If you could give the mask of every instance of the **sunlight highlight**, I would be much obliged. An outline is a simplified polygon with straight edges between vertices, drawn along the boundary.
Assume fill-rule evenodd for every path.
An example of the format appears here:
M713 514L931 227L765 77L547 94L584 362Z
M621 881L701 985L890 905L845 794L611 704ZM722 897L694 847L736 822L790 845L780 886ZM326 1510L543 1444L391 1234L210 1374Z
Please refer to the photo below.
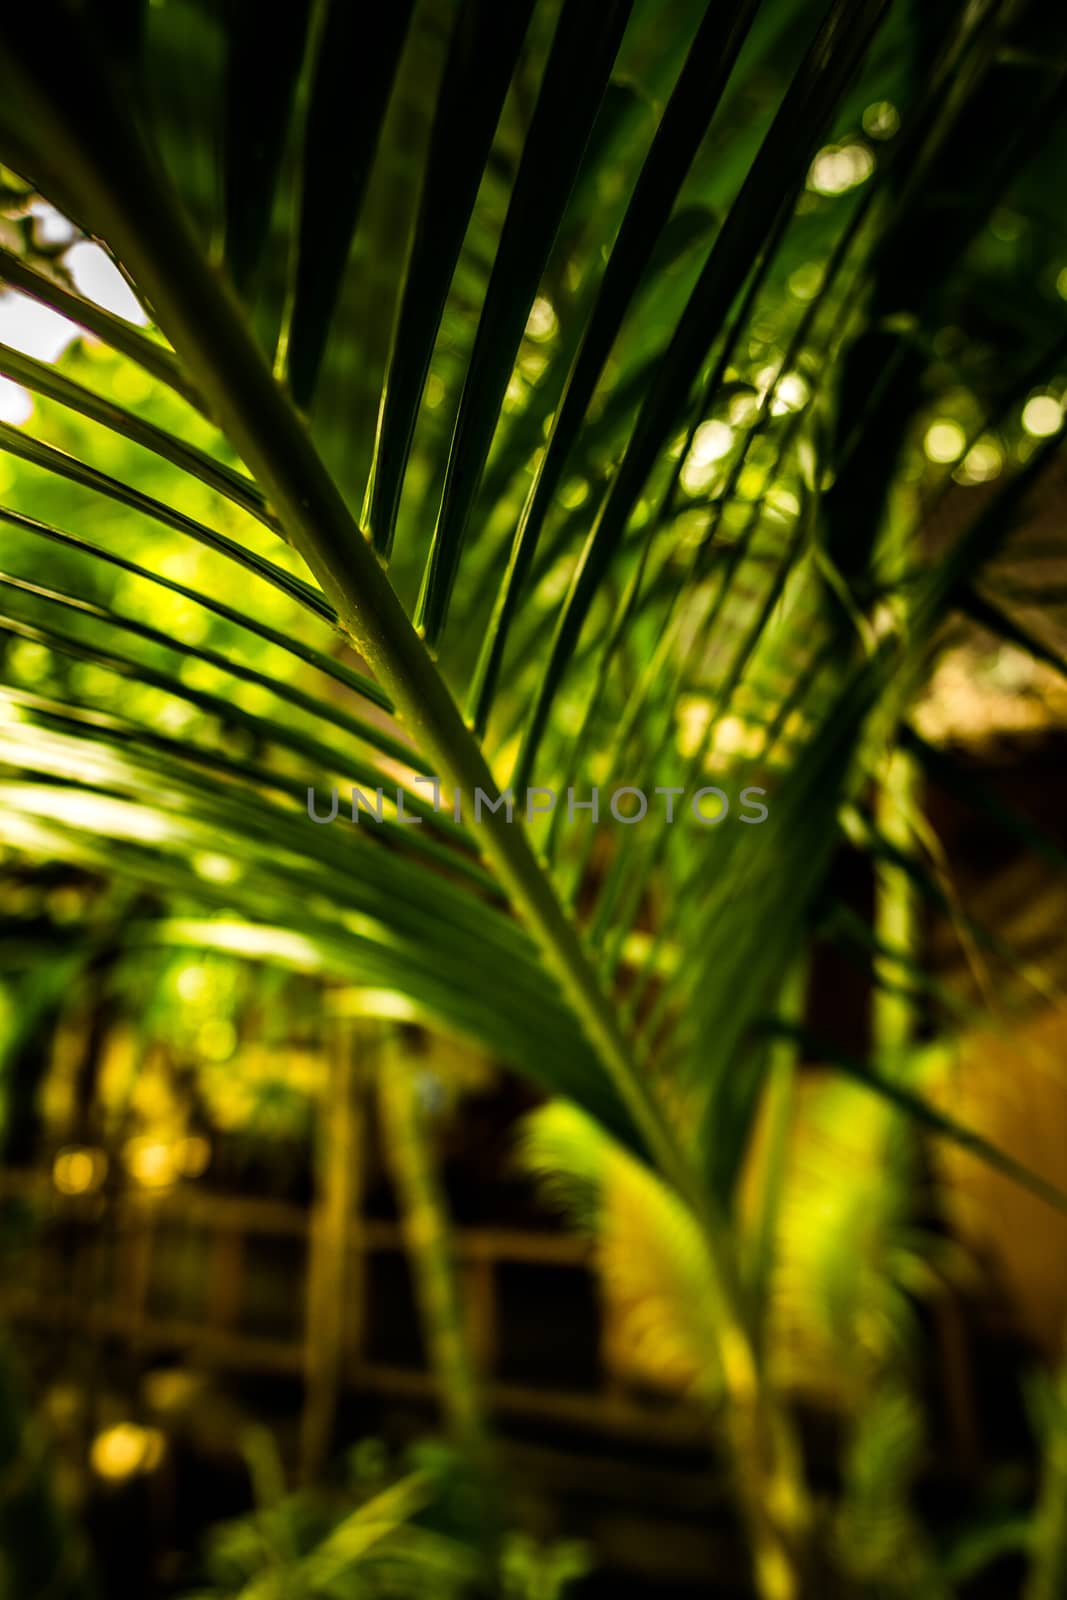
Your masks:
M731 427L722 421L712 420L701 425L696 431L688 457L680 476L682 487L689 494L698 493L707 487L715 477L718 462L729 452L734 440L734 433Z
M71 1146L58 1151L53 1164L53 1182L58 1192L68 1197L89 1193L100 1188L109 1167L103 1150Z
M102 248L88 241L81 241L65 254L64 261L79 292L87 299L111 313L139 326L148 326L149 319L122 274Z
M28 420L33 410L33 401L28 391L20 385L5 377L0 376L0 421L19 426Z
M830 197L842 194L866 181L874 171L874 156L864 144L854 143L840 146L827 146L817 154L809 171L807 186L816 192Z
M93 1471L102 1478L117 1481L154 1470L162 1460L165 1448L165 1437L158 1429L142 1427L132 1422L122 1422L98 1434L94 1440L90 1452L90 1461Z
M1022 424L1024 429L1030 436L1038 438L1053 436L1063 424L1063 407L1052 395L1037 395L1028 401L1022 412Z
M0 292L0 341L23 354L43 362L54 363L71 342L81 334L79 328L65 317L25 295L11 291Z
M950 420L939 420L928 428L924 441L924 450L929 460L939 464L946 464L958 460L964 450L966 443L966 436L960 424Z

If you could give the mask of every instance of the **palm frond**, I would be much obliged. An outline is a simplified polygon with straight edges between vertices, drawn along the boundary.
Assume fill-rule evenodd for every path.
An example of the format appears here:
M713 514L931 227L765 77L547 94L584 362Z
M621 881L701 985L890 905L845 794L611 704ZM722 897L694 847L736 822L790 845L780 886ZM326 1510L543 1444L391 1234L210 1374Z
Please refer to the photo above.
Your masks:
M0 371L37 397L31 422L0 426L0 445L18 469L4 518L4 840L150 883L178 901L177 923L223 917L330 976L389 993L502 1056L594 1119L596 1186L608 1170L670 1225L673 1269L702 1307L679 1362L725 1383L762 1588L794 1594L803 1506L788 1429L769 1400L728 1216L767 1070L759 1035L816 912L846 812L892 745L952 618L1012 537L1062 444L1063 424L1024 452L942 560L925 559L919 510L900 479L930 392L947 389L938 336L962 286L986 307L1003 299L972 254L992 207L1025 186L1063 87L1054 51L1033 50L1040 6L939 3L916 21L888 0L676 6L670 29L655 5L416 0L365 15L345 3L293 4L270 30L252 6L39 4L6 15L0 33L0 158L118 264L149 319L143 329L97 307L29 245L0 254L2 281L87 331L60 371L31 352L0 350ZM1030 387L1055 380L1060 347L1030 307L996 382L974 361L975 412L1001 419ZM316 827L307 804L344 786L392 795L380 820ZM640 820L572 811L592 787L683 799ZM876 151L861 118L891 96L900 138ZM931 1120L920 1096L868 1073L883 1098ZM691 810L695 790L727 801L720 820ZM557 792L551 819L523 795ZM1013 105L1011 140L1000 140L1004 93ZM743 790L766 816L737 815ZM947 193L952 227L930 220Z

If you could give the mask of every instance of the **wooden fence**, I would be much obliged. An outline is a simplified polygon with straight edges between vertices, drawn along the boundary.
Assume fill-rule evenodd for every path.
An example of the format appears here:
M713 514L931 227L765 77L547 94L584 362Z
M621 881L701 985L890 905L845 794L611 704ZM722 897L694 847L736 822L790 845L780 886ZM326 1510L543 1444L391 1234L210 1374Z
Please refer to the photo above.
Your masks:
M308 1309L315 1268L314 1211L290 1203L215 1194L186 1183L159 1194L130 1187L114 1194L60 1195L46 1172L0 1171L0 1196L12 1230L24 1229L25 1246L0 1288L0 1312L13 1322L120 1341L144 1355L175 1354L202 1368L303 1377L315 1370L318 1328ZM699 1438L707 1423L689 1408L626 1391L606 1360L595 1283L581 1239L546 1231L456 1226L452 1242L471 1342L494 1413L547 1419L598 1433L682 1443ZM339 1316L340 1386L388 1395L431 1398L436 1384L419 1351L413 1301L407 1317L395 1287L406 1280L406 1249L400 1222L356 1217L347 1230L346 1292ZM502 1279L529 1282L549 1268L557 1291L568 1274L579 1301L591 1310L593 1347L574 1375L510 1375L501 1324ZM392 1331L375 1330L374 1311L385 1278L391 1280ZM525 1328L528 1350L549 1332L546 1324ZM556 1342L573 1336L564 1307ZM544 1318L552 1316L553 1304L546 1294L539 1307ZM393 1360L384 1343L403 1347Z

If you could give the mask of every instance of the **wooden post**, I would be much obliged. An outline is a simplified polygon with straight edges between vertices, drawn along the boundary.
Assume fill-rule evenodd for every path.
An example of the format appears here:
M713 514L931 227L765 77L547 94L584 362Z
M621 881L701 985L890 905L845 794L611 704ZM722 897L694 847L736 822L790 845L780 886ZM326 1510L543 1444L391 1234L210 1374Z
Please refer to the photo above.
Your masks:
M494 1258L487 1248L479 1248L462 1262L460 1273L461 1305L464 1312L468 1341L478 1376L484 1384L494 1375L497 1361Z
M226 1334L237 1331L242 1297L243 1249L243 1234L231 1223L217 1228L210 1256L206 1313L207 1325L211 1333Z

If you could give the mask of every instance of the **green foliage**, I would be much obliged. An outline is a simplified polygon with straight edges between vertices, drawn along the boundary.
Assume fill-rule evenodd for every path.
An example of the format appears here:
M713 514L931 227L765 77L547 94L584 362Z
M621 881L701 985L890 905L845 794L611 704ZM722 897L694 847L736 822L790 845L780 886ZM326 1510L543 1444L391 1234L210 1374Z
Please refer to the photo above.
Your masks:
M909 1370L915 1329L911 1296L930 1288L937 1251L911 1225L911 1191L887 1180L887 1165L899 1125L894 1111L853 1085L830 1084L805 1097L802 1119L778 1157L757 1155L742 1192L741 1215L769 1183L768 1158L779 1161L779 1191L764 1291L768 1364L780 1383L835 1405L860 1405L886 1375ZM695 1220L669 1188L576 1109L555 1103L525 1119L517 1158L542 1191L593 1242L612 1326L646 1372L670 1388L681 1387L708 1402L722 1399L722 1379L715 1358L715 1330L721 1318L713 1270Z
M411 1523L428 1502L433 1488L426 1474L412 1473L366 1498L354 1511L331 1513L318 1498L284 1497L264 1506L253 1515L221 1526L214 1532L208 1558L213 1587L208 1593L257 1600L295 1595L356 1600L376 1596L415 1596L433 1592L459 1596L470 1577L471 1561L461 1547Z
M459 1600L481 1593L478 1528L470 1507L478 1504L461 1459L445 1446L427 1442L411 1448L403 1477L392 1472L380 1440L364 1439L348 1453L348 1481L329 1498L319 1494L286 1495L281 1486L280 1467L270 1435L254 1431L245 1443L261 1503L256 1512L215 1528L206 1557L211 1585L187 1600L410 1600L428 1596ZM581 1545L566 1540L543 1546L515 1532L505 1538L500 1567L501 1600L560 1600L572 1582L589 1571L589 1556Z
M526 1118L519 1155L523 1167L538 1178L547 1198L559 1205L592 1239L612 1326L643 1369L661 1381L706 1401L721 1397L723 1379L715 1351L722 1313L714 1267L694 1218L675 1193L575 1108L556 1102Z
M923 1443L923 1424L920 1406L907 1391L891 1383L878 1390L859 1416L844 1464L844 1485L835 1530L841 1568L870 1595L920 1595L936 1600L953 1592L938 1569L922 1528L911 1507L909 1492Z
M1031 1531L1032 1566L1026 1590L1026 1600L1049 1600L1062 1590L1067 1577L1067 1387L1066 1368L1062 1367L1055 1381L1038 1379L1031 1387L1031 1406L1044 1446L1044 1472L1039 1503Z

